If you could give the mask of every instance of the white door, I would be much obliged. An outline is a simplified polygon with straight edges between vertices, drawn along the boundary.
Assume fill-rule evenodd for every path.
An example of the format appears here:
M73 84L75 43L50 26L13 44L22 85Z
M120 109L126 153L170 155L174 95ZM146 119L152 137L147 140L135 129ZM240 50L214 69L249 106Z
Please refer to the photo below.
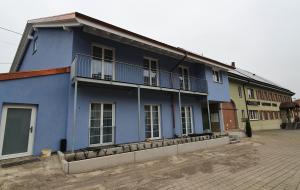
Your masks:
M34 134L36 118L36 108L32 106L24 106L8 105L3 106L1 122L0 129L0 159L5 159L18 157L32 155L33 146L34 138Z
M93 45L92 48L92 56L93 56L91 64L91 77L93 78L105 80L114 80L114 49L96 45Z
M101 103L92 103L91 106L90 121L89 138L89 142L90 146L97 146L113 144L114 143L115 117L115 105L113 104Z
M192 107L190 106L182 106L181 108L181 112L182 128L182 134L184 135L188 135L193 133L193 120Z
M183 66L179 66L179 72L180 88L182 90L190 90L190 86L189 73L188 67Z
M160 133L161 129L160 124L160 106L158 105L146 105L144 106L145 114L145 138L148 139L160 139L161 137Z

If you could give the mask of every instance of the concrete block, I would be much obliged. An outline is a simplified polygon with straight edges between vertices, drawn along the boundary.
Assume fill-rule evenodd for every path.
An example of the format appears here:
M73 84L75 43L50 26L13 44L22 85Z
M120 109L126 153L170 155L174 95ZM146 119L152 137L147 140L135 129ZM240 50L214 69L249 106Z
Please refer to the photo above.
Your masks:
M196 137L191 137L191 142L195 142L196 141Z
M66 160L62 160L61 163L62 169L65 173L69 173L69 164Z
M106 151L108 150L104 149L100 149L102 150L98 151L97 156L100 157L105 156L106 155Z
M107 156L115 154L114 153L112 149L113 148L109 148L107 149L106 150L106 154L105 155Z
M138 150L144 150L145 148L145 144L143 143L139 143L138 146Z
M171 146L161 147L160 148L148 149L135 152L135 161L138 162L151 160L163 157L177 155L177 146L175 145Z
M169 141L167 140L165 140L161 143L163 143L163 146L169 146Z
M158 147L157 142L153 141L155 142L152 142L152 148L157 148Z
M80 152L76 152L75 155L75 160L81 160L86 159L85 153L81 151Z
M68 173L71 174L86 172L88 172L101 169L112 167L118 165L134 163L134 152L129 152L127 153L111 155L111 156L100 157L89 159L71 162L69 164L69 168Z
M88 154L88 156L89 160L90 158L94 158L97 157L97 153L93 151L89 151Z
M137 144L130 144L130 149L133 153L133 151L137 151L138 149Z
M162 147L163 146L163 142L161 141L156 141L157 145L157 147Z
M129 152L130 152L130 146L128 145L122 145L123 151L124 153Z
M174 140L170 139L168 141L169 145L174 145Z
M113 147L115 148L110 148L110 149L113 153L114 154L118 154L123 153L123 151L122 147Z
M65 154L65 157L64 157L67 162L74 161L75 159L75 153L69 153Z
M145 149L149 149L152 148L152 143L150 142L145 142L144 145L145 145Z
M195 136L195 141L200 141L201 136L200 138L200 136L196 137Z
M190 143L191 142L191 138L189 137L186 138L186 143Z

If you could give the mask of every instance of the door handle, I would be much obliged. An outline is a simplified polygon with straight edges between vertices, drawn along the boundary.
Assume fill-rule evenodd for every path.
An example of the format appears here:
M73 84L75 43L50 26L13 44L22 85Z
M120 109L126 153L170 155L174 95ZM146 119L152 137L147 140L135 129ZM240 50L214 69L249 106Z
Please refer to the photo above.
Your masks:
M33 131L33 126L31 126L30 129L30 133L34 132Z

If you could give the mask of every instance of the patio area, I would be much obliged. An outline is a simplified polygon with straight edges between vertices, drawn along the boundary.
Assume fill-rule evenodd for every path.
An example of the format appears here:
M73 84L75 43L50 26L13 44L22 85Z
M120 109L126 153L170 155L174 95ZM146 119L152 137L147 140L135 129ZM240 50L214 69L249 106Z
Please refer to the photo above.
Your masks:
M124 165L87 173L67 175L62 171L57 156L41 161L3 169L0 169L0 189L110 189L219 189L300 189L300 130L275 130L273 131L267 131L255 132L253 139L244 139L239 143L178 155L145 162Z

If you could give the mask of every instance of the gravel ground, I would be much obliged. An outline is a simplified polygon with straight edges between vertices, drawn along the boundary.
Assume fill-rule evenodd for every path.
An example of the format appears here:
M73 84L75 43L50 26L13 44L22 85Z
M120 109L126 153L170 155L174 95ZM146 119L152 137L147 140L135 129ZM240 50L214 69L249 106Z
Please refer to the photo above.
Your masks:
M171 157L167 157L162 159L135 164L130 164L93 172L71 175L66 175L61 171L59 162L56 156L41 161L8 168L0 168L0 189L26 190L37 189L93 189L97 190L104 189L167 189L233 189L300 189L300 131L273 130L271 131L255 132L253 139L244 139L239 143Z

